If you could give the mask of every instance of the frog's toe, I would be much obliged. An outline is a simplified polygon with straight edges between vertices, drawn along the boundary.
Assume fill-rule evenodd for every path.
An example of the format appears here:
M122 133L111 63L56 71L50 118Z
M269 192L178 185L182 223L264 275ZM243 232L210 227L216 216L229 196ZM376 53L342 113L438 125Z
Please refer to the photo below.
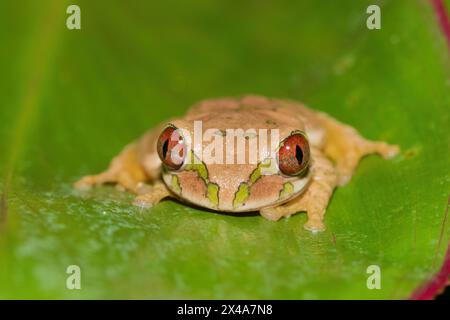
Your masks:
M151 199L153 198L147 194L145 194L143 195L137 196L133 201L133 205L138 207L142 209L147 209L152 207L159 202L155 199Z
M304 225L304 227L305 229L314 233L325 231L325 229L326 229L324 224L321 220L317 219L312 219L310 218Z
M393 158L399 153L400 149L398 145L388 145L388 146L385 153L383 155L385 159L389 159Z
M385 159L390 159L394 157L398 154L400 149L398 145L391 145L384 142L373 142L369 147L369 153L374 152L379 154Z
M165 185L161 182L156 182L152 185L146 185L140 184L140 190L139 195L134 198L133 204L141 208L149 208L155 205L165 198L171 196L171 195Z
M75 188L82 191L91 189L96 183L94 176L85 176L77 181L73 184L74 188Z

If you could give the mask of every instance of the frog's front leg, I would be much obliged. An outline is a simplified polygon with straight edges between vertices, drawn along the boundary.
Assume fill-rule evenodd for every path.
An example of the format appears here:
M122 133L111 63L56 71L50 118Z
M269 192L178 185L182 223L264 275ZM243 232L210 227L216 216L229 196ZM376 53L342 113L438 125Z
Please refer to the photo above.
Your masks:
M108 183L113 183L120 187L137 194L133 204L142 207L150 207L158 202L162 199L171 195L167 188L160 178L160 166L159 162L151 166L147 165L147 171L142 164L142 152L150 159L155 158L152 153L153 147L154 134L146 134L136 143L132 143L128 145L112 160L108 169L100 174L95 175L85 176L74 184L77 189L84 189ZM145 150L142 145L149 146L151 150ZM152 185L147 183L152 181ZM150 174L146 173L150 170Z
M312 180L303 194L286 203L276 207L266 208L260 210L261 215L271 220L277 220L284 216L289 216L298 212L305 211L307 212L308 219L303 228L314 232L326 230L323 221L325 212L334 189L337 185L338 179L337 173L335 168L329 159L325 157L321 151L315 148L311 148L312 161L310 169L312 174Z
M131 143L124 148L111 162L107 170L96 175L88 175L75 182L74 186L78 189L87 189L93 186L97 186L109 183L114 183L123 188L135 193L139 193L139 189L143 183L148 179L147 175L139 162L137 148L137 143Z
M395 145L390 145L381 141L371 141L364 138L353 128L338 121L324 113L318 113L318 117L322 124L326 130L326 134L324 150L325 154L335 162L338 175L338 185L345 185L351 178L361 158L369 154L377 153L381 155L386 159L393 157L398 153L399 147Z

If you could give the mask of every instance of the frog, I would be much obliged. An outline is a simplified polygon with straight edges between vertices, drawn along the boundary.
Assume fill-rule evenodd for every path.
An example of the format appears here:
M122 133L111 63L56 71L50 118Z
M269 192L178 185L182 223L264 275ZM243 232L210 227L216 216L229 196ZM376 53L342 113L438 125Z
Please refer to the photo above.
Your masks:
M175 198L181 203L224 214L241 215L254 211L272 222L306 211L307 220L302 227L314 233L326 230L324 219L326 210L335 189L349 183L361 159L370 154L377 154L388 160L398 154L400 147L383 141L366 139L354 128L337 120L325 112L314 110L297 101L254 95L237 96L203 100L190 107L184 116L170 119L162 122L146 132L138 139L126 145L120 153L112 159L108 168L99 174L84 176L73 185L81 191L106 184L115 184L119 189L136 194L132 204L144 209L152 207L167 198ZM202 158L202 150L210 149L213 138L221 140L223 145L216 145L214 154L225 153L233 160L243 151L250 152L251 142L262 138L267 131L276 132L278 139L273 138L272 147L266 149L256 161L220 161ZM230 138L232 129L241 129L240 133L248 143L242 148L228 148L238 136ZM209 138L193 142L192 137L200 122L202 132L210 131Z

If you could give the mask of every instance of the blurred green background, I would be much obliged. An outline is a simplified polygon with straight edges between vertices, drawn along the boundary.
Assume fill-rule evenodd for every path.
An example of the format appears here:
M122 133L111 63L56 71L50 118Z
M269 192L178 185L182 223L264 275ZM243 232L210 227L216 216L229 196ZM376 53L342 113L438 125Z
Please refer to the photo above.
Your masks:
M444 218L450 187L450 148L449 115L450 99L449 56L446 44L429 1L394 0L288 1L253 0L249 1L114 1L8 0L0 2L0 195L0 298L217 298L404 299L440 269L449 240L450 224ZM401 145L402 154L389 162L373 155L364 159L350 184L336 190L326 215L327 232L314 235L302 229L304 213L274 223L257 216L239 217L217 214L167 201L143 212L130 205L132 196L107 186L80 196L70 186L80 176L106 168L111 158L126 144L165 118L182 115L188 106L202 99L248 93L299 100L356 127L364 136ZM68 30L65 25L67 5L80 5L82 30ZM381 30L366 29L366 7L375 3L381 6ZM81 269L81 290L66 289L66 267L77 264ZM368 290L366 267L376 264L381 267L381 290Z

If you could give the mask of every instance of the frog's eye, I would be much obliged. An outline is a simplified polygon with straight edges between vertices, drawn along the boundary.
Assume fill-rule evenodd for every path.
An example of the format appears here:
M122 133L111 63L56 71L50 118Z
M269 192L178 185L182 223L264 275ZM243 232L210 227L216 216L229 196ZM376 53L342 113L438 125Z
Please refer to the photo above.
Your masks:
M184 142L183 138L178 129L172 126L167 126L164 130L160 135L157 142L157 151L159 156L161 160L165 166L172 170L178 170L183 164L186 153L186 146Z
M305 135L299 132L291 135L284 140L282 142L278 151L278 165L281 172L287 175L292 176L298 175L302 173L307 167L309 163L310 155L309 143Z

